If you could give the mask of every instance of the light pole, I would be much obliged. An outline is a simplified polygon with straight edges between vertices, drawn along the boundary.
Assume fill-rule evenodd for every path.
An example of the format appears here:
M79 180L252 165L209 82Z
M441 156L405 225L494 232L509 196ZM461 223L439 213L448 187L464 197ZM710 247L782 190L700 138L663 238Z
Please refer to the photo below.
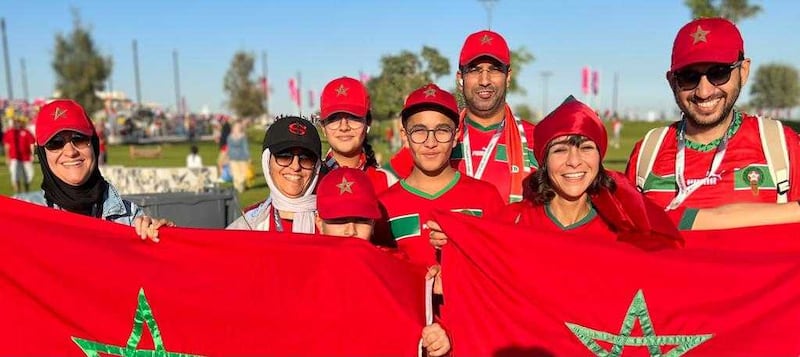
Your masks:
M176 99L175 106L177 114L183 114L183 109L181 105L180 83L179 68L178 57L178 53L176 49L173 49L173 61L174 81L175 95Z
M494 4L499 0L477 0L481 3L482 3L485 8L487 12L487 29L491 30L492 20L492 12Z
M546 70L540 72L543 81L542 94L542 118L547 115L548 111L548 87L549 77L553 76L553 71Z
M5 19L0 17L0 32L2 32L2 40L4 55L5 66L6 80L8 95L8 99L11 100L13 99L13 88L12 83L10 66L9 57L9 53L7 41L6 32Z

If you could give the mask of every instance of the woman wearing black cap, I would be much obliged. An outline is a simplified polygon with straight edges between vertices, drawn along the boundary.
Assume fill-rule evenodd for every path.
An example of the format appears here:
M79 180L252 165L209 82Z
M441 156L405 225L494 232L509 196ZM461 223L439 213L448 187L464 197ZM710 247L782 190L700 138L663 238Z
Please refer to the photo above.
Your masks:
M163 219L156 219L143 215L143 211L133 203L121 198L114 187L102 177L98 168L99 146L99 138L88 116L79 104L71 100L56 100L43 106L37 115L36 132L37 153L43 174L42 191L18 196L17 198L58 209L133 226L142 239L149 238L154 241L158 241L158 228L164 225L173 226L173 223Z
M226 229L253 230L304 233L315 233L316 197L314 193L320 170L321 143L319 135L312 123L300 117L280 118L267 130L262 147L262 166L265 178L271 193L266 200L245 209L243 216L229 225Z

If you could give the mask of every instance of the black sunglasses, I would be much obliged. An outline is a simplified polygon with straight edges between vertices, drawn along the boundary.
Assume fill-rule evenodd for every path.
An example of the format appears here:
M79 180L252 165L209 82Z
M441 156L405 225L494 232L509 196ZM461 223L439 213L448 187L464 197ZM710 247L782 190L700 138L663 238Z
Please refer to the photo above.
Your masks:
M273 155L276 163L280 166L285 167L289 167L294 161L294 157L297 157L300 167L304 169L314 169L317 163L317 159L315 155L308 153L302 152L295 153L291 151L285 151Z
M738 61L729 65L716 65L709 68L704 72L693 70L676 71L674 74L675 82L679 89L684 90L693 90L698 86L702 77L705 76L710 83L715 86L720 86L726 84L730 79L732 71L737 68L740 67L743 61Z
M57 151L63 149L67 142L71 142L73 146L77 149L84 149L90 146L91 142L91 138L87 136L80 134L76 134L69 135L69 139L65 139L65 135L57 135L50 140L44 144L44 148L50 151Z

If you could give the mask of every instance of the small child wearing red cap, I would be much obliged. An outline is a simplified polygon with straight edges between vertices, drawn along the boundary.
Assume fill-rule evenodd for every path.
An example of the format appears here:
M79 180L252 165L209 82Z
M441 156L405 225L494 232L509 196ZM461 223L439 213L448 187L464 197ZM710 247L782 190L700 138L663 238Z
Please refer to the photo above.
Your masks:
M434 210L450 210L480 216L494 215L504 204L497 190L492 184L463 175L449 164L450 155L456 144L458 117L457 104L453 95L431 83L412 92L408 97L401 113L403 142L413 159L414 166L409 176L379 196L380 201L386 212L389 233L400 249L405 252L413 263L431 266L437 262L435 249L428 242L430 231L426 223Z
M381 217L379 202L368 176L362 170L346 167L342 167L332 171L321 179L317 188L317 203L318 215L316 222L318 232L325 235L341 237L348 237L372 241L375 221ZM422 343L430 356L442 356L450 350L450 341L445 331L439 323L432 323L422 329ZM391 249L384 249L391 253Z
M363 84L354 78L346 77L340 77L329 82L322 91L320 101L322 131L331 147L323 161L323 174L340 167L347 167L356 168L365 172L371 182L374 189L379 194L397 182L396 176L390 172L382 169L376 159L375 154L367 139L372 119L369 94Z

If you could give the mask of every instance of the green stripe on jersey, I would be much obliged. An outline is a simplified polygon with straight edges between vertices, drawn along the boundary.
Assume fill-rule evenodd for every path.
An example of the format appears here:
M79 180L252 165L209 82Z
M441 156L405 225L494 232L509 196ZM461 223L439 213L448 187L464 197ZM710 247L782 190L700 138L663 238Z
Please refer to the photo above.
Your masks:
M412 237L420 235L421 227L419 214L410 214L396 217L389 218L389 222L392 235L396 240Z
M672 192L676 192L678 188L674 173L673 175L658 176L651 172L648 176L643 186L642 190L645 192L651 191Z

